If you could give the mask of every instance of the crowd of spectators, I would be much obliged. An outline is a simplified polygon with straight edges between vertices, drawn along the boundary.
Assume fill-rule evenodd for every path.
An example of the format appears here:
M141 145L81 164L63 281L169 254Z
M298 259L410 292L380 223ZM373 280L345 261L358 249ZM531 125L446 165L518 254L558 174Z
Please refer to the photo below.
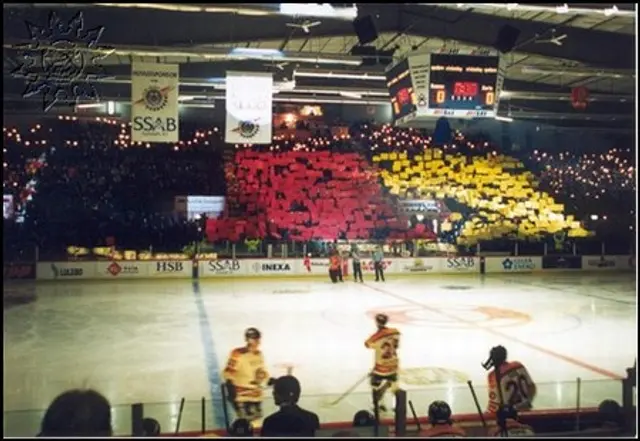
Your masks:
M202 239L242 240L246 238L307 240L319 236L325 239L435 239L430 221L417 222L396 208L398 199L377 182L380 164L371 163L376 154L399 152L408 160L433 150L432 138L419 130L359 124L331 136L330 130L302 140L290 134L275 137L269 146L224 145L221 130L183 123L179 144L146 145L131 143L128 124L113 120L60 117L29 126L4 127L4 194L13 196L16 213L23 213L24 224L6 223L5 248L36 245L42 250L63 250L70 245L93 247L112 244L137 249L175 250ZM521 152L516 156L535 174L541 189L565 205L565 211L588 221L598 214L597 232L605 232L608 225L628 231L632 223L635 165L629 151L618 148L592 154ZM174 213L173 198L178 195L218 195L227 197L227 207L220 219L203 222L188 221ZM471 139L456 131L450 144L439 147L445 158L499 157L505 153L480 134ZM445 205L457 205L449 211L471 215L477 210L460 198L444 198ZM457 219L448 231L438 231L442 238L454 239L450 231L461 231L465 219ZM598 213L590 213L593 200L598 200Z

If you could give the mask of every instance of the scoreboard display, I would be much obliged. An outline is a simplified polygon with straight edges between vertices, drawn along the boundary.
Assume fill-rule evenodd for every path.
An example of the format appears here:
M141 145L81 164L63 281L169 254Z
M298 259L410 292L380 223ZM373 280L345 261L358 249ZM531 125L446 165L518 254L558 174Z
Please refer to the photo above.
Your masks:
M385 71L395 121L406 121L421 117L434 117L447 116L461 118L495 118L503 79L503 73L500 68L500 60L498 55L484 55L452 53L413 54Z
M386 74L387 86L389 93L393 110L394 118L396 119L404 117L416 111L417 105L416 96L414 92L411 74L409 64L409 60L405 59L387 71Z
M496 101L496 87L498 75L499 57L465 55L431 54L431 59L429 81L429 109L447 110L454 116L465 114L469 111L493 112Z

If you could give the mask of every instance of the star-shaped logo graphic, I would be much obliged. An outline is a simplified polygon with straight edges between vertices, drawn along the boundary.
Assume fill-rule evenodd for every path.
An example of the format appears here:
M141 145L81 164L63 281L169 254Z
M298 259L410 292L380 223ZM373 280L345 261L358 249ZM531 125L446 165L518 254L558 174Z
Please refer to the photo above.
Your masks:
M63 22L57 14L51 11L47 25L40 25L29 22L25 22L29 35L29 43L17 46L21 53L16 63L17 67L11 72L14 77L24 79L26 84L22 97L27 98L42 94L43 111L47 111L60 101L99 100L98 92L91 82L106 76L103 69L98 62L108 56L114 50L97 45L105 29L103 25L85 30L83 13L79 12L67 22Z
M512 260L507 258L502 263L504 269L507 270L511 270L513 266L513 262Z

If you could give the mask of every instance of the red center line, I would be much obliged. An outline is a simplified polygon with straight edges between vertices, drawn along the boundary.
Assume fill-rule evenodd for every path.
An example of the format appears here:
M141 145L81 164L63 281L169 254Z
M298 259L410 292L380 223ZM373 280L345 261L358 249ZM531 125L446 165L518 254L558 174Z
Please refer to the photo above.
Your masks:
M612 372L598 367L577 359L542 347L522 340L518 338L491 328L480 326L476 323L472 321L464 319L448 313L438 308L427 305L398 295L381 288L367 284L362 284L367 288L402 301L416 305L445 317L451 320L466 324L517 343L537 351L566 362L593 372L613 380L622 380L623 377Z

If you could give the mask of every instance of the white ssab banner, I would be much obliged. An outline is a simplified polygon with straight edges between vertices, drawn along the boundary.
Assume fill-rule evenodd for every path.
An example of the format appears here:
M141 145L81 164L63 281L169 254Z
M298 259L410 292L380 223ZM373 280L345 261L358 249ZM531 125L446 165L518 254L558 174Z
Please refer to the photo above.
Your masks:
M272 119L273 75L269 73L241 72L228 71L226 75L226 105L225 143L269 144L272 142Z
M132 69L131 104L132 142L156 142L160 143L179 142L179 112L178 103L179 65L144 63L132 63Z

